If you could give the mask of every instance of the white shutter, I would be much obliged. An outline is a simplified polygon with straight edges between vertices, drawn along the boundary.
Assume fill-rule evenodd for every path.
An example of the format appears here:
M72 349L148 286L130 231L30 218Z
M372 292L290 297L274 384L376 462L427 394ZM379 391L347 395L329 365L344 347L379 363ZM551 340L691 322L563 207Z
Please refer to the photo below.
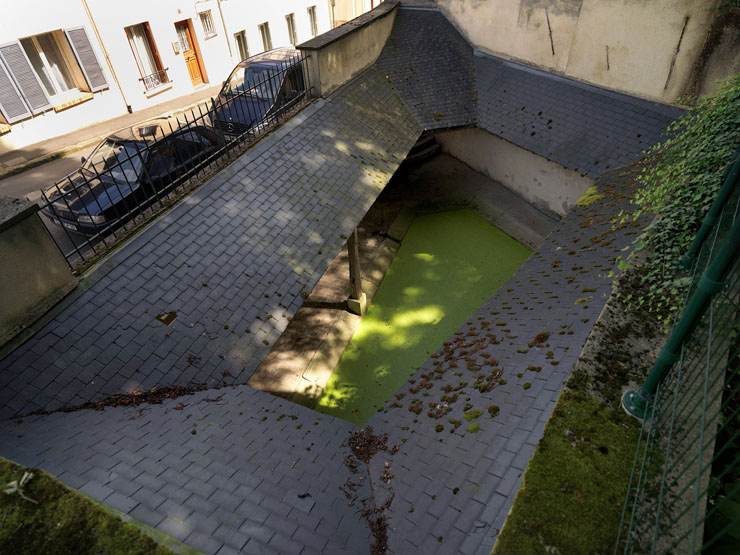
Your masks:
M0 46L0 56L8 69L26 103L30 107L32 114L37 114L51 107L51 104L26 55L18 41Z
M73 28L65 29L65 33L88 83L92 93L109 87L104 75L102 67L95 53L86 31L84 27Z
M9 124L31 116L32 114L10 76L1 61L0 64L0 110Z

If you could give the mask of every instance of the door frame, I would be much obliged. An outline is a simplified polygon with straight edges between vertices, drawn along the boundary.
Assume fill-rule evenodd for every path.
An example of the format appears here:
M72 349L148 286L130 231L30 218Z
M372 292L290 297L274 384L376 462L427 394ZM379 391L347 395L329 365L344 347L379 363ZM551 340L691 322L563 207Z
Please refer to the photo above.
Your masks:
M198 42L191 18L174 22L175 29L180 25L186 25L189 32L189 37L191 41L191 46L193 50L201 73L203 84L208 84L210 81L208 77L200 48Z

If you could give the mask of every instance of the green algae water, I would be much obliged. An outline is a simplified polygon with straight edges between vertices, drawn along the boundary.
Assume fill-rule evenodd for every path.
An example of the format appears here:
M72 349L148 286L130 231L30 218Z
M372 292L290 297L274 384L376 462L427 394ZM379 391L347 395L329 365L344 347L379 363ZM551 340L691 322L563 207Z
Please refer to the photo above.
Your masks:
M316 410L359 424L366 422L422 363L481 306L524 262L531 253L527 248L488 223L472 211L464 209L415 217L371 304L317 403Z

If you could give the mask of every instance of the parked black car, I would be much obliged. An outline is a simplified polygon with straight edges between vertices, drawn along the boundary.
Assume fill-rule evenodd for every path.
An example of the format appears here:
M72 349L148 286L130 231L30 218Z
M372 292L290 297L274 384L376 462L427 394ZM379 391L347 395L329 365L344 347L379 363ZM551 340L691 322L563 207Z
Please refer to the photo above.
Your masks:
M265 52L241 61L234 69L224 84L215 101L214 125L224 133L231 136L240 136L270 117L279 113L287 108L305 93L304 75L299 53L294 48L284 47Z
M108 137L98 145L87 160L83 159L82 167L45 193L50 203L43 212L56 224L78 233L93 235L119 225L155 202L172 188L175 181L192 173L224 144L223 137L211 128L201 125L193 125L173 131L169 121L157 120Z

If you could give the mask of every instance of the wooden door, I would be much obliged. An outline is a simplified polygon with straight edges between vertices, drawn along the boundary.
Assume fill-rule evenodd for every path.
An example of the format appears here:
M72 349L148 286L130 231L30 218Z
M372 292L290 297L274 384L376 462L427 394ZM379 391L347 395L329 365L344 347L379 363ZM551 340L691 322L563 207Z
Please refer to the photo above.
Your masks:
M197 86L203 83L203 79L201 70L197 55L193 45L191 32L188 23L186 22L176 24L176 29L182 52L193 86Z

